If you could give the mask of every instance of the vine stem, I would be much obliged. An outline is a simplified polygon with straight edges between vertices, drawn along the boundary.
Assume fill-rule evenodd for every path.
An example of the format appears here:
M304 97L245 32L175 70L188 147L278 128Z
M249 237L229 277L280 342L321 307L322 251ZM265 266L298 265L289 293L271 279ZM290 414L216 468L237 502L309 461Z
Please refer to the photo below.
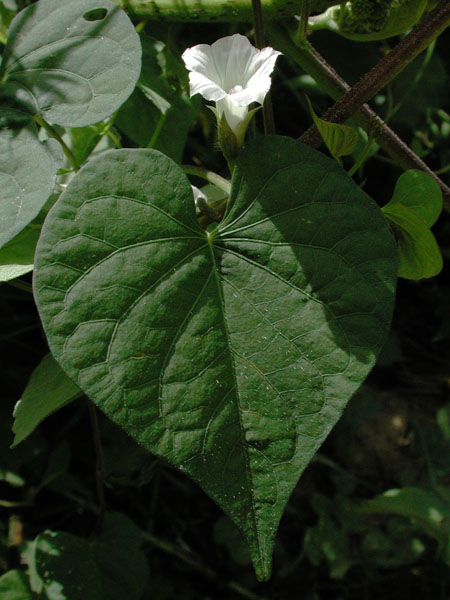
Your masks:
M450 212L450 189L426 164L423 160L412 151L409 147L367 104L362 104L352 116L357 122L371 137L372 131L378 132L374 137L377 144L403 169L416 169L424 171L434 179L442 191L445 209ZM351 90L351 86L346 82L308 42L302 47L297 46L290 38L288 33L283 26L277 23L271 23L269 33L278 48L295 61L302 69L313 77L316 81L334 100L338 100ZM321 137L316 145L308 144L317 147L321 142ZM302 139L301 139L304 144L309 142Z
M439 3L437 7L429 13L425 19L420 23L391 51L387 54L355 85L320 117L325 120L337 123L342 123L352 116L360 107L373 97L390 82L419 54L443 32L450 23L450 2L447 0ZM312 146L318 146L321 142L321 136L315 125L310 128L299 138L302 142Z
M231 191L231 183L227 180L214 172L202 167L197 166L185 165L181 165L181 169L187 174L199 177L211 183L229 195Z
M265 41L262 9L261 0L252 0L253 21L255 34L255 40L257 48L262 49L265 45ZM264 129L266 134L276 134L275 125L270 90L266 95L262 109L263 113Z
M106 502L103 483L104 469L103 451L102 449L100 432L96 409L95 405L87 398L87 403L95 451L95 476L97 496L99 506L98 521L98 530L101 529L106 508Z
M34 121L44 129L46 130L50 137L57 140L61 146L63 151L73 168L77 171L79 170L79 166L75 156L72 151L67 145L57 131L46 121L37 113L34 117Z
M302 0L299 24L296 35L296 44L302 46L307 42L308 22L310 14L311 8L311 0Z

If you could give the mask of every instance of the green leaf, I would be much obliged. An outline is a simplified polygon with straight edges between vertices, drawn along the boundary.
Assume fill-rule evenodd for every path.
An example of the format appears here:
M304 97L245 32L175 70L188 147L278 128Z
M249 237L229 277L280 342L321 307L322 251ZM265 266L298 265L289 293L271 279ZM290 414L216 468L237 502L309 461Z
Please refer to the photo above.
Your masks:
M416 280L421 278L435 276L441 271L443 264L441 253L433 234L429 228L435 223L441 212L443 204L441 191L437 183L428 175L420 171L412 170L404 173L399 177L391 201L382 208L385 215L391 222L397 239L399 254L399 266L398 275L404 278Z
M13 430L15 435L12 447L16 446L31 434L38 425L51 414L64 406L82 394L78 386L72 382L49 353L33 372L22 396L15 406Z
M318 130L331 154L338 159L340 156L352 154L358 144L359 138L357 131L351 127L345 125L329 122L318 117L314 111L309 98L305 96L314 122Z
M132 23L125 13L109 0L40 0L18 14L12 22L2 65L2 75L8 79L2 94L27 105L32 113L39 112L48 122L71 127L79 127L95 123L109 116L119 108L132 92L138 79L141 65L141 51L139 39ZM100 9L95 20L93 8Z
M13 239L0 249L0 282L7 281L21 276L33 270L35 248L40 234L40 226L28 225Z
M44 589L48 600L97 600L101 599L116 600L140 600L148 579L148 568L144 554L140 551L141 539L141 532L127 517L119 513L106 514L101 536L92 541L64 532L45 531L36 538L27 557L36 580L34 584L36 589Z
M164 43L146 35L142 36L143 55L143 67L137 88L118 113L115 122L119 129L138 145L159 150L177 162L181 162L186 140L190 126L196 116L201 103L199 98L189 98L189 86L186 68L178 55L176 58Z
M0 225L0 247L11 240L35 218L53 191L57 170L62 160L55 159L53 139L44 144L38 139L36 127L32 122L27 125L19 128L12 127L0 129L0 208L1 212ZM18 113L7 108L2 108L2 116L6 121L15 119Z
M364 503L364 510L371 513L397 514L411 519L418 524L431 536L438 540L441 545L445 547L449 545L450 539L450 508L448 502L446 502L431 491L413 487L398 489L392 489Z
M7 40L7 32L10 24L14 16L14 12L10 10L0 1L0 43L6 44Z
M400 205L406 207L419 220L428 227L432 227L439 217L443 207L442 193L436 181L428 174L418 170L409 170L402 174L397 181L392 198L388 204L383 209L384 212L392 210Z
M206 232L197 225L191 186L179 167L158 152L140 149L111 151L89 162L76 176L48 215L37 249L35 296L52 352L66 371L105 413L151 451L162 456L196 480L236 523L247 539L258 576L268 578L275 533L285 505L299 477L339 417L348 400L371 369L389 329L394 296L396 264L395 244L379 208L331 159L291 139L270 136L247 145L235 168L229 211L216 231Z
M7 572L0 577L0 596L2 600L37 600L38 597L32 591L29 584L28 578L23 571L16 570L12 570Z

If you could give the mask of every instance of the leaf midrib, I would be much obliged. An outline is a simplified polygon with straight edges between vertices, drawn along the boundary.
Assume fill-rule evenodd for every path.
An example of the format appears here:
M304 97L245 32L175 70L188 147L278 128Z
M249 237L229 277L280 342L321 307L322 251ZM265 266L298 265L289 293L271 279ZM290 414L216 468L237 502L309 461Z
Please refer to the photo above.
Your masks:
M239 402L240 397L236 370L236 366L234 361L231 341L225 314L225 305L221 283L219 277L219 272L213 245L213 239L208 236L208 243L210 251L215 283L217 288L217 294L221 311L224 332L229 350L229 356L234 384L233 386L236 392L236 405L239 422L240 435L242 448L245 454L246 470L246 478L248 486L248 492L251 499L251 507L254 532L258 549L259 560L262 566L264 558L257 522L256 508L254 498L254 489L252 475L250 467L250 459L245 438L242 414Z

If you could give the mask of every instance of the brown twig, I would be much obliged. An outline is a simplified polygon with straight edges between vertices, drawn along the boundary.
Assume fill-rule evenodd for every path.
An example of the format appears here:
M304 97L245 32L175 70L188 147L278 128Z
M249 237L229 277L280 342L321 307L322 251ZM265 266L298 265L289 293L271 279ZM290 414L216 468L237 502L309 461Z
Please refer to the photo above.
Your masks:
M450 0L446 0L439 3L437 7L419 24L390 52L355 85L320 117L325 120L337 123L342 123L352 116L357 110L373 97L391 81L420 53L435 39L443 32L450 23ZM299 138L303 143L316 146L321 143L321 136L314 124Z
M368 133L375 129L378 133L375 137L376 142L402 169L417 169L426 172L437 182L442 192L444 200L444 206L450 213L450 189L409 147L367 104L362 104L352 116ZM308 42L301 47L296 46L290 39L285 29L279 24L271 24L269 32L277 47L294 60L301 68L312 76L317 82L333 99L338 100L353 89L327 62ZM320 136L311 141L306 140L301 136L300 141L314 147L319 146L322 140ZM305 134L314 128L310 128Z

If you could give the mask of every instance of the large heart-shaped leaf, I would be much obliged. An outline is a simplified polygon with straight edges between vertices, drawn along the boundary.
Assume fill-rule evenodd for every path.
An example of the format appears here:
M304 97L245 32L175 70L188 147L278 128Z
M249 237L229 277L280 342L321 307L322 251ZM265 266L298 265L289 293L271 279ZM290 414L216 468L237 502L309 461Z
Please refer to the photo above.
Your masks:
M18 128L0 128L0 247L12 239L27 225L35 218L52 192L55 184L57 170L62 161L62 152L58 155L59 146L53 139L44 144L38 139L35 125L29 122L25 127L23 122ZM2 119L12 122L18 113L2 106Z
M40 0L18 14L12 22L1 68L2 75L6 82L2 94L13 99L33 112L40 112L49 122L72 127L80 127L100 121L115 112L132 92L139 76L141 64L141 50L138 36L131 21L124 12L109 0Z
M101 409L145 446L192 476L240 527L248 542L258 577L269 577L271 553L279 518L298 478L335 423L353 392L367 375L388 332L393 304L396 267L396 248L381 211L332 160L289 138L269 137L247 145L235 170L229 209L221 226L210 232L203 231L196 222L191 186L182 171L170 160L153 150L120 150L107 153L84 166L49 213L37 250L35 295L52 352L66 371Z

